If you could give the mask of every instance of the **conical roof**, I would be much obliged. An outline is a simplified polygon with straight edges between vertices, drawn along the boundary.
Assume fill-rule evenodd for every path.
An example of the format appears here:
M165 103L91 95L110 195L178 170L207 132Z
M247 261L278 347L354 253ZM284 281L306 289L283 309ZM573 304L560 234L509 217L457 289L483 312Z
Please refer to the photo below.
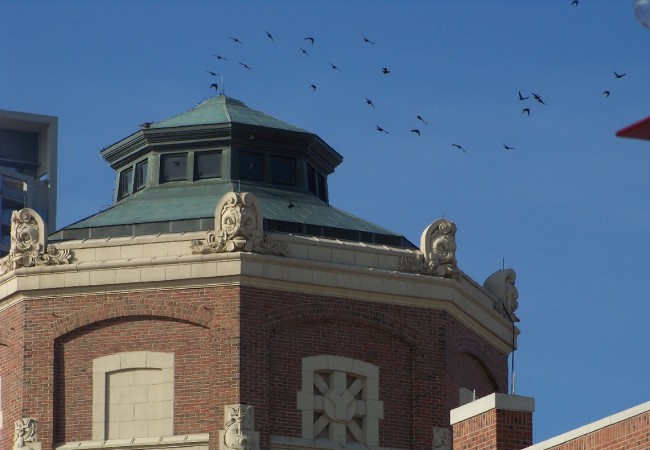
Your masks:
M228 123L235 123L259 126L297 132L309 133L308 131L295 126L273 117L267 114L250 108L240 101L222 94L203 101L190 110L174 117L151 124L148 128L166 128L215 124Z

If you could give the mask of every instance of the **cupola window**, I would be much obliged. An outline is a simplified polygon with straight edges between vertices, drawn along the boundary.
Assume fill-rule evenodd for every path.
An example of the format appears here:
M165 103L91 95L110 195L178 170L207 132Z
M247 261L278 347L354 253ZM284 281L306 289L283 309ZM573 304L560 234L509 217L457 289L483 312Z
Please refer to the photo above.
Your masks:
M176 181L180 181L187 180L187 153L180 154L171 154L161 155L161 182Z
M271 182L288 185L294 185L296 176L295 175L296 169L295 159L286 157L271 156L270 160L271 164Z
M145 160L135 165L135 171L134 192L143 189L145 186L147 181L148 167L148 162L149 161Z
M324 202L327 203L328 201L326 176L319 172L311 165L307 164L307 178L308 190L315 195Z
M207 152L199 152L195 153L194 170L194 180L216 178L221 177L221 158L222 154L221 151L209 151Z
M264 155L260 153L250 152L240 152L239 157L239 175L241 179L261 181L264 179Z
M126 197L131 194L131 189L133 178L133 168L129 168L125 170L123 170L120 174L118 193L118 200Z

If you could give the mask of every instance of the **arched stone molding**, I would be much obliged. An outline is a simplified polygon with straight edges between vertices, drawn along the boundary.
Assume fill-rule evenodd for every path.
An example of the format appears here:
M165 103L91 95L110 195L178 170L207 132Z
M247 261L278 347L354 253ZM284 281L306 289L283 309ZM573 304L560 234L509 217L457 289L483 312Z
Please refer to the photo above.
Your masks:
M396 317L370 308L358 305L345 305L333 303L329 301L315 304L304 304L279 308L269 313L265 326L269 330L301 322L331 320L337 320L366 325L384 332L415 347L419 341L419 331Z
M57 320L53 323L52 334L54 340L75 330L95 323L123 317L132 317L137 316L151 318L167 318L190 323L205 328L210 328L212 317L208 312L200 308L178 302L161 300L151 301L136 300L124 298L107 301L101 305L89 307Z
M173 434L174 404L174 353L144 351L134 351L117 353L93 359L93 394L92 439L98 440L169 436Z

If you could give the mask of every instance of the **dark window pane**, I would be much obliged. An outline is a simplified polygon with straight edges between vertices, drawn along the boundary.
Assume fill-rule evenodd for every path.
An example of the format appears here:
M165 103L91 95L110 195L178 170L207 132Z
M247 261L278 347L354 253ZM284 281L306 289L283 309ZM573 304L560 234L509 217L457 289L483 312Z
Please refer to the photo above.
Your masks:
M187 153L181 154L161 155L161 182L170 181L187 180Z
M271 182L276 183L293 185L295 183L295 159L290 158L271 156Z
M118 198L120 199L130 195L131 185L133 177L133 169L129 168L129 169L122 171L120 175L119 187L118 194Z
M308 189L309 191L315 195L317 195L316 175L316 171L315 170L312 166L308 164L307 167Z
M263 180L264 174L264 159L262 154L249 152L240 152L239 157L239 175L241 179L258 180Z
M194 168L195 172L195 179L199 179L216 178L221 177L221 152L199 152L195 154L195 164Z
M327 203L328 199L327 198L327 191L326 178L323 174L319 173L317 174L318 190L318 196L323 202Z
M135 176L134 191L137 191L145 187L147 179L148 166L148 162L146 160L136 165Z

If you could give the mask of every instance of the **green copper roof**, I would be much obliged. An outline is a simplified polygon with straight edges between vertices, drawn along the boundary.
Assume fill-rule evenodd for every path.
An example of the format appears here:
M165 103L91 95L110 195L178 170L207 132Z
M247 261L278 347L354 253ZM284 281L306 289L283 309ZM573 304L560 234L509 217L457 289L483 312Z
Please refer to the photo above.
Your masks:
M151 124L149 128L168 128L188 126L205 125L227 123L238 123L298 132L309 133L308 131L282 121L259 111L254 110L248 107L241 101L223 95L219 95L203 101L189 111L165 120Z

